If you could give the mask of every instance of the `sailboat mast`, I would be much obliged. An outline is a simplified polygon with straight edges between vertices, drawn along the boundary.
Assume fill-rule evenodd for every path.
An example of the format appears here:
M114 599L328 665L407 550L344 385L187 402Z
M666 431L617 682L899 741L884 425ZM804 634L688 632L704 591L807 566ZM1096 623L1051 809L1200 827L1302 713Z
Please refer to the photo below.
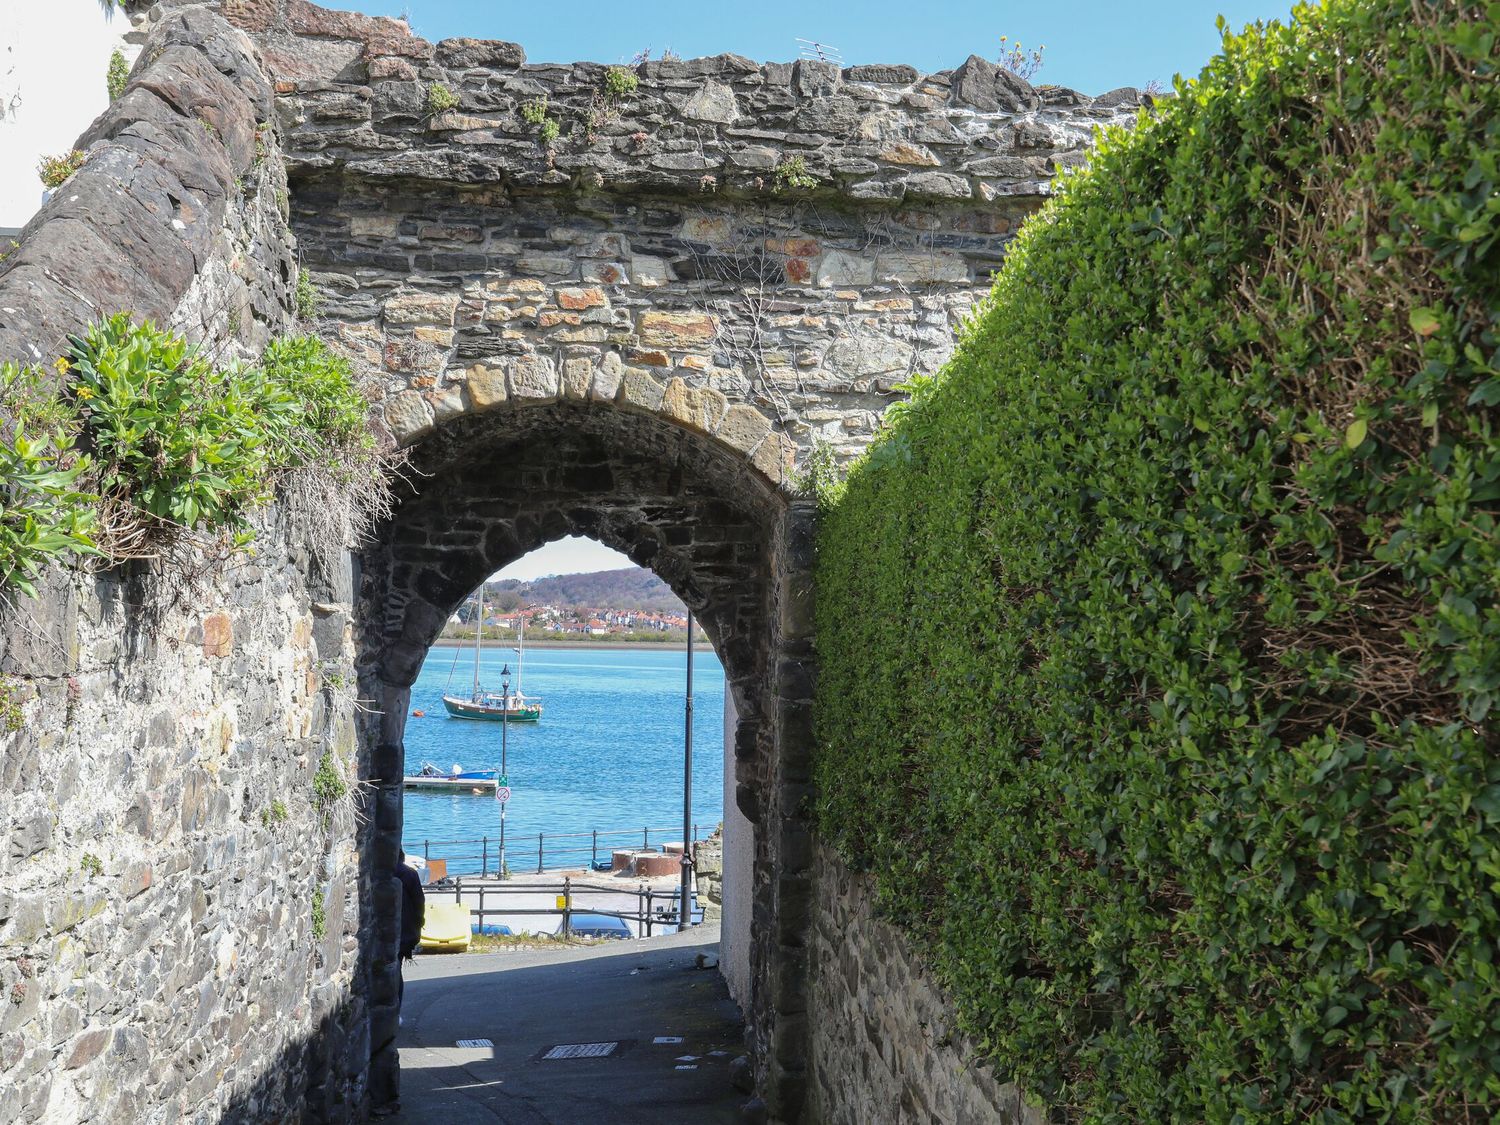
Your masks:
M480 697L480 688L479 684L481 643L484 614L483 586L481 585L479 595L478 618L477 616L474 655L474 665L472 698L477 701Z
M525 617L518 608L517 614L518 630L518 645L517 649L518 661L516 681L516 693L518 697L522 697L522 677L524 666L524 633Z

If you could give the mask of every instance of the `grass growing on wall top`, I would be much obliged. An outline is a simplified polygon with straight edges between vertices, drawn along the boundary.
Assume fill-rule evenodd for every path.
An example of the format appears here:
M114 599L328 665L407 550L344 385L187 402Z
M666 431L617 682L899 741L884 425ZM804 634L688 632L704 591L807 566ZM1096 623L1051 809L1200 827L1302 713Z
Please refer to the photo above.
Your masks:
M1018 239L992 293L941 378L924 380L826 508L819 555L819 777L822 830L854 864L874 870L885 909L919 938L985 1057L1035 1095L1089 1121L1483 1121L1500 1101L1500 743L1495 708L1500 687L1500 444L1495 406L1500 402L1500 86L1495 67L1500 4L1409 0L1336 0L1225 41L1223 53L1133 134L1114 133Z

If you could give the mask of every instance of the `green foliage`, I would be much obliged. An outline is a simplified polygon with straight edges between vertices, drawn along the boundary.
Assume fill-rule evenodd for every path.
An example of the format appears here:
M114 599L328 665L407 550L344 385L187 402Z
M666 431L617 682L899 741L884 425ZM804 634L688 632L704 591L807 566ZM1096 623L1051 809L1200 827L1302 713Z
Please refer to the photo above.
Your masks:
M43 156L38 164L38 175L45 188L53 190L60 186L82 167L86 159L86 153L76 149L63 154L52 156Z
M275 824L285 822L289 816L288 808L282 799L277 798L261 810L261 822L264 827L269 827Z
M637 90L639 83L637 75L632 71L623 67L610 67L606 73L604 83L604 92L607 99L614 101L633 93Z
M542 122L539 131L539 136L544 146L549 146L554 143L560 134L560 125L556 120L549 118Z
M24 727L24 715L16 679L6 675L0 675L0 734L13 734L18 732Z
M303 463L310 457L308 439L331 441L337 445L374 448L374 439L367 425L368 403L358 390L353 372L347 360L335 354L318 337L279 337L268 346L260 363L269 382L297 404L301 413L296 430L289 438L281 460L288 465Z
M308 271L299 268L298 275L293 294L293 302L297 316L304 321L316 319L321 314L322 300L313 285Z
M133 324L126 314L117 314L73 340L74 393L81 405L96 462L97 488L102 495L123 500L156 520L184 528L245 528L247 511L271 498L273 449L297 424L303 410L290 394L255 368L215 369L183 340L148 324Z
M457 108L460 103L458 96L444 83L434 82L428 85L426 93L426 106L429 114L433 115Z
M314 804L319 808L326 811L349 793L348 786L342 775L332 752L325 751L319 762L312 784Z
M321 888L315 888L312 895L311 914L311 932L315 941L321 942L326 937L327 929L325 894Z
M80 868L87 876L96 877L102 875L104 868L102 860L92 853L85 852L80 861Z
M129 66L123 54L119 49L115 49L111 54L106 73L106 84L109 98L111 102L119 98L123 92L129 75Z
M76 419L57 397L42 370L0 362L0 590L12 587L28 595L35 595L33 581L47 561L67 553L94 554L96 525L92 496L81 481L90 468L88 459L74 452L79 429Z
M798 155L783 160L773 172L773 191L780 192L787 190L810 190L817 187L820 182L819 178L808 170L805 157Z
M523 121L533 126L541 126L547 119L547 109L548 103L546 98L539 98L526 101L520 105L519 112Z
M922 378L825 513L818 567L818 779L822 830L856 866L874 869L885 911L918 936L981 1053L1030 1092L1085 1120L1284 1122L1485 1120L1500 1104L1500 982L1495 968L1500 919L1500 436L1500 102L1492 2L1336 0L1224 39L1224 53L1131 133L1113 132L1015 242L993 292L940 379Z

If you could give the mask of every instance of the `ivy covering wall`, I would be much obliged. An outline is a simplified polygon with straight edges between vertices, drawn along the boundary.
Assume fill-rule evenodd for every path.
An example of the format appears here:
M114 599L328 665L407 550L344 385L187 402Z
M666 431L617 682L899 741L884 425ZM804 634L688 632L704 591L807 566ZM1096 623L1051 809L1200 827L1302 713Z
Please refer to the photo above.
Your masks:
M875 873L884 910L914 933L987 1061L1038 1097L1089 1121L1487 1121L1500 1103L1500 536L1500 339L1500 4L1446 0L1335 0L1225 40L1222 54L1129 134L1114 133L1022 234L949 367L922 380L845 483L827 492L819 562L819 785L821 829L852 864Z

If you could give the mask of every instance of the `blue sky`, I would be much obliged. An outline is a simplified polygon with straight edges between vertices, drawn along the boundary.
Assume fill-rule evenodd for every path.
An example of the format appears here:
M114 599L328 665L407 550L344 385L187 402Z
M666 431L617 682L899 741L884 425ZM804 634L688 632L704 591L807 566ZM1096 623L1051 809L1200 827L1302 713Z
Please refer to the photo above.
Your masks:
M1255 20L1287 19L1292 0L1054 0L1043 4L1010 0L866 0L860 4L849 0L762 0L744 4L691 0L572 0L565 4L514 3L497 0L323 0L334 7L348 5L372 14L408 15L416 32L432 40L459 35L521 42L531 61L625 61L648 46L655 53L668 46L685 58L731 51L760 61L796 58L799 37L838 46L846 63L908 63L926 72L951 68L973 53L996 59L1002 34L1030 46L1045 44L1044 66L1036 79L1096 93L1126 85L1141 86L1154 79L1166 84L1176 72L1194 76L1218 47L1215 16L1222 13L1235 29Z
M926 73L951 68L973 53L997 59L1002 34L1029 47L1046 45L1038 80L1098 93L1124 85L1168 84L1174 74L1195 75L1219 46L1215 17L1222 13L1234 29L1256 20L1287 19L1293 0L1054 0L1049 4L969 0L923 3L918 0L824 0L763 0L745 5L679 0L573 0L565 5L465 0L356 0L349 5L371 14L406 15L417 32L432 41L457 35L521 42L530 61L625 61L648 47L655 55L669 47L684 58L730 51L764 62L796 58L799 37L837 46L845 63L909 63ZM630 560L586 539L571 538L554 542L507 567L500 575L523 579L628 566Z

